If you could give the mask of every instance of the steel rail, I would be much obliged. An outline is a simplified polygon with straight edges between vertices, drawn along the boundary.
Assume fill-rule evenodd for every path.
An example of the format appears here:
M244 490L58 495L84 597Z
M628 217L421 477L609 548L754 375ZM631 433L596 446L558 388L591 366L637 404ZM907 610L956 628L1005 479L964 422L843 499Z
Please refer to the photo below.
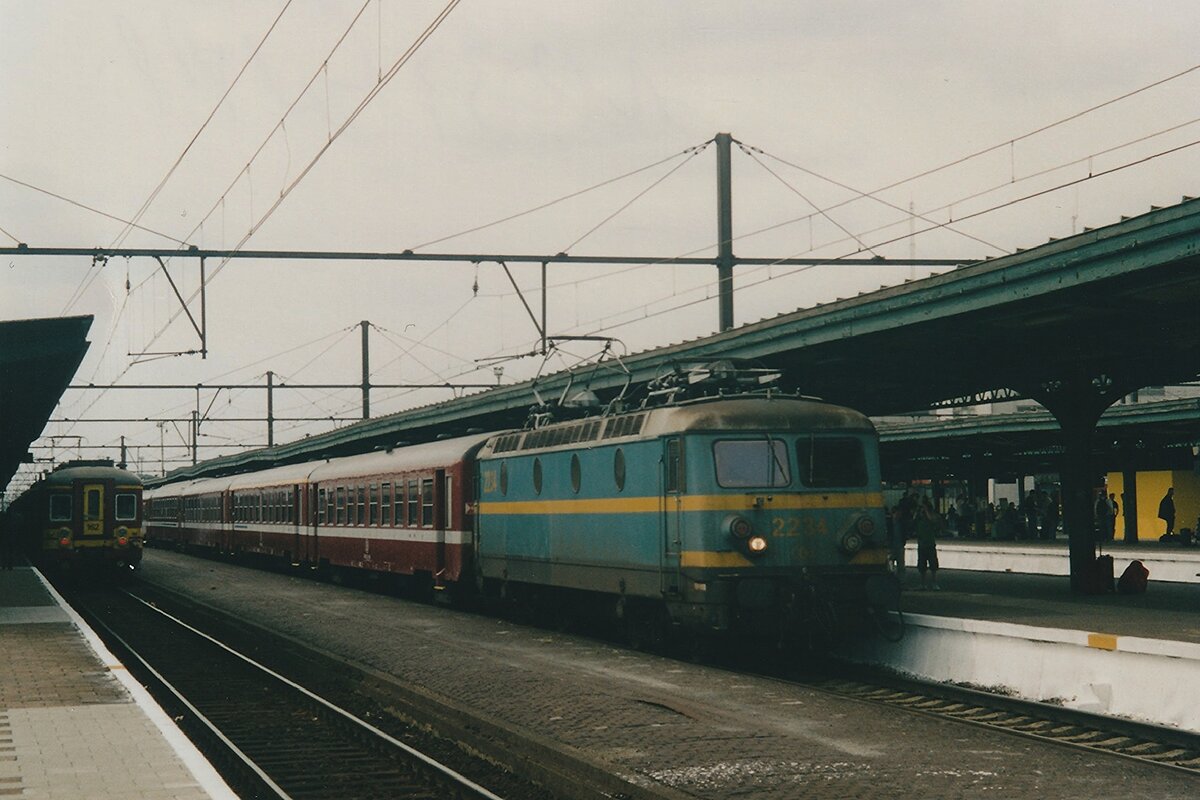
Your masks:
M206 640L261 672L284 684L373 735L397 748L486 800L505 800L449 767L423 753L295 682L213 637L126 590L120 590L127 596L179 626Z

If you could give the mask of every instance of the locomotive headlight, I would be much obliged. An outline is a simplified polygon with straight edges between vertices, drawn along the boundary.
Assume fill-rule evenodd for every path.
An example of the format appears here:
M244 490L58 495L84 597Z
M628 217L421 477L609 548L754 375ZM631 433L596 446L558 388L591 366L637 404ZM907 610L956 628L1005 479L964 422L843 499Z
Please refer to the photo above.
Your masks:
M746 545L749 552L756 555L764 553L767 549L768 545L767 539L760 535L755 535L746 540Z
M868 516L863 516L858 521L856 525L857 531L864 539L871 537L875 530L875 522Z
M843 535L840 544L843 551L852 555L858 552L863 547L863 539L859 532L855 530L851 530Z
M727 527L730 534L737 538L743 539L749 536L754 531L750 522L745 517L734 515L727 520ZM765 539L764 541L764 550L765 548Z

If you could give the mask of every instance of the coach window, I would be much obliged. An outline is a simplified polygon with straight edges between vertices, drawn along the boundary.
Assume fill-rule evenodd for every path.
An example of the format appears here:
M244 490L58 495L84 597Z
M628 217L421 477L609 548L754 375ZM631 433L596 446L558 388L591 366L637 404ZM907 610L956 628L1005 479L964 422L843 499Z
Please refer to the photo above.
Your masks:
M137 515L137 496L132 493L119 493L115 495L115 519L119 521L126 521L135 520Z
M380 502L379 487L376 483L369 486L369 524L376 527L379 523L379 500Z
M578 494L581 487L581 465L577 454L572 454L570 469L570 473L572 488L574 493Z
M616 448L614 455L614 460L613 469L615 486L618 491L623 491L626 479L626 466L625 459L622 448Z
M421 523L422 527L432 527L434 522L434 500L433 496L434 484L433 480L427 478L421 480Z
M542 466L539 458L535 458L533 462L532 471L533 487L536 494L540 495L542 490L543 480Z
M317 488L317 520L318 524L325 524L327 519L326 496L326 490L323 488Z
M342 525L346 524L346 489L343 485L336 487L336 525Z
M399 527L404 526L405 513L404 484L402 480L396 480L394 485L395 489L394 500L394 511L393 522L394 526Z
M381 487L381 503L380 507L381 515L381 525L387 527L391 527L392 509L392 487L390 483L384 482Z
M50 498L50 520L59 522L64 521L70 521L72 518L72 497L68 494L53 494Z
M367 522L366 510L367 512L366 495L366 486L360 484L357 488L357 495L358 499L357 506L357 516L355 524L364 526Z
M419 482L411 479L408 483L408 502L407 525L411 527L416 527L419 523L420 505Z

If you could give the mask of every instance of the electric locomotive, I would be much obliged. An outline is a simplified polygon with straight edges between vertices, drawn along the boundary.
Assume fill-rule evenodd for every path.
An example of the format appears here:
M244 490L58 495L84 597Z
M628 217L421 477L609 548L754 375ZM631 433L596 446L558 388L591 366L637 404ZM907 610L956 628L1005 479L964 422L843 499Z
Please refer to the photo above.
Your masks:
M866 609L898 591L889 565L876 431L867 417L849 409L775 391L691 397L681 387L714 374L710 369L681 371L660 405L647 405L624 413L550 425L494 437L480 450L476 548L477 570L485 586L509 595L531 587L567 591L560 603L583 592L615 602L614 614L626 620L634 637L657 638L675 628L698 632L740 632L789 639L810 634L840 608Z
M24 543L31 560L45 568L64 570L133 570L140 564L142 557L142 481L136 474L114 466L111 460L78 460L61 464L33 485L15 501L9 511L9 523Z

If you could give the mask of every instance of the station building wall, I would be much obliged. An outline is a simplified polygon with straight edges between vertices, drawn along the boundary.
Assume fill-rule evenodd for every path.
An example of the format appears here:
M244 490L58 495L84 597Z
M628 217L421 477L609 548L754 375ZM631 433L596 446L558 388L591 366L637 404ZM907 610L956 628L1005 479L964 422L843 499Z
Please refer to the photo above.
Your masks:
M1174 499L1176 508L1175 532L1185 527L1196 530L1198 516L1200 512L1200 474L1187 470L1175 471L1149 471L1137 473L1137 506L1138 512L1137 527L1139 541L1156 541L1165 531L1165 523L1157 517L1158 505L1169 487L1175 487ZM1115 539L1123 540L1125 527L1125 504L1121 500L1124 489L1123 473L1110 471L1107 476L1107 491L1114 494L1121 507L1116 523Z

